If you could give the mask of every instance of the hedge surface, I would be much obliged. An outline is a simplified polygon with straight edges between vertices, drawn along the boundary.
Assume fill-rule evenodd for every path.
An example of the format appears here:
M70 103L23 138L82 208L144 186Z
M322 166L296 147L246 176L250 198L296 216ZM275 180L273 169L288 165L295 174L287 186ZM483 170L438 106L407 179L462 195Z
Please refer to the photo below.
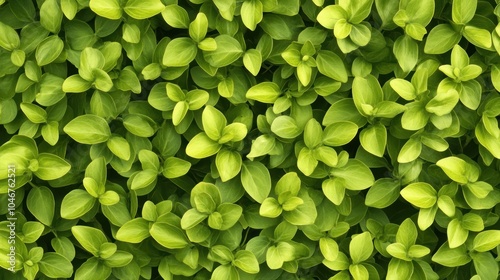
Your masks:
M212 279L216 280L287 279L499 279L500 126L500 4L491 0L33 0L0 0L0 279Z

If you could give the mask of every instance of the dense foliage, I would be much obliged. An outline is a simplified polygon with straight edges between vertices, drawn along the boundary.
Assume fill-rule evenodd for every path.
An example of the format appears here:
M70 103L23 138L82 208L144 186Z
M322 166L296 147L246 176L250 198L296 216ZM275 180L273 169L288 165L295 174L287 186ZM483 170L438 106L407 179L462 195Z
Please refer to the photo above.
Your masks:
M500 230L500 127L500 5L495 0L89 0L0 0L0 279L212 279L216 280L285 279L497 279L499 274Z

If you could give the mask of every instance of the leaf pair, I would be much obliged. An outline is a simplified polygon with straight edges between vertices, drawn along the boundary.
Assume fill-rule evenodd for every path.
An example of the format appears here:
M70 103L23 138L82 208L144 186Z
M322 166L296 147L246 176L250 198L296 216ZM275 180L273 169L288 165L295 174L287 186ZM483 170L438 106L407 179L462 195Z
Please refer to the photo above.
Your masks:
M64 159L54 154L46 153L38 153L38 148L34 140L25 136L18 135L11 138L10 140L0 147L0 159L5 162L11 162L16 167L16 176L30 175L33 174L37 177L43 180L54 180L62 177L70 171L71 165ZM2 169L6 171L1 173L0 180L8 178L7 165ZM21 187L23 184L16 184L17 187Z
M191 157L201 159L217 154L215 161L217 169L222 180L226 181L235 177L240 171L242 163L242 158L238 151L234 148L236 143L244 139L247 133L247 128L243 123L235 122L228 125L226 117L218 110L212 106L206 106L202 114L202 123L204 131L194 136L189 142L186 148L186 154Z
M76 219L81 217L90 211L91 211L97 201L102 205L114 205L120 200L119 196L114 190L106 190L107 176L106 162L103 157L99 157L91 162L87 167L85 173L85 177L83 180L83 185L86 190L79 189L75 189L66 194L61 205L61 217L65 219Z
M133 255L127 251L117 250L117 245L108 241L107 238L101 230L86 226L73 226L71 229L72 234L85 250L91 253L93 256L85 261L76 271L75 275L75 279L81 280L86 279L89 277L96 279L105 279L110 276L113 268L124 267L132 261Z
M92 0L89 2L89 6L92 11L101 16L108 19L117 20L122 18L124 12L134 19L146 19L154 16L159 13L163 11L165 7L160 0L148 0L144 1L140 0L129 0L125 1L122 8L121 1L117 0L113 0L109 1L105 0Z
M295 172L290 172L281 177L275 187L275 197L269 197L263 200L259 212L263 217L275 218L283 215L284 219L293 225L306 225L314 223L317 216L316 206L306 190L301 190L301 180Z
M113 88L114 84L108 72L112 70L116 66L117 62L121 55L122 47L118 42L111 42L103 45L99 50L91 47L87 47L81 52L78 71L80 73L67 77L62 86L64 92L85 92L93 86L97 89L106 92L110 91ZM117 87L127 90L136 89L133 91L137 92L137 88L123 88L120 83L122 80L127 78L133 82L135 77L136 83L138 85L138 80L133 72L127 73L131 70L124 69L117 82Z

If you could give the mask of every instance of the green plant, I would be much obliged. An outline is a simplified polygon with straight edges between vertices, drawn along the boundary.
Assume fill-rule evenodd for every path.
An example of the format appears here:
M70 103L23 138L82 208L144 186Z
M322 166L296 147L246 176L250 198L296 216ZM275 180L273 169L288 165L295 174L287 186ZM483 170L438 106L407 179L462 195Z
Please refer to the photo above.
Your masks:
M269 279L497 279L499 275L500 233L500 94L500 1L491 0L0 0L0 279Z

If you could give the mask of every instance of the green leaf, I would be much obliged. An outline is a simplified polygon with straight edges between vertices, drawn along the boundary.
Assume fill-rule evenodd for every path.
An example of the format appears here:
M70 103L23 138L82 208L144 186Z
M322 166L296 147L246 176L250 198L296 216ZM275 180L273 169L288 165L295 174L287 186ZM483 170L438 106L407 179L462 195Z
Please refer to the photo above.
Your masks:
M458 102L459 100L459 93L455 90L450 90L446 92L440 92L426 104L425 109L430 113L436 114L438 116L442 116L450 113Z
M244 53L243 58L243 62L245 67L253 76L257 76L260 71L262 64L262 56L261 52L255 49L249 49Z
M348 121L339 121L329 125L325 128L323 132L322 139L323 144L330 146L336 147L345 145L349 143L353 140L356 135L358 131L358 127L355 123Z
M150 236L149 229L149 222L142 218L136 218L127 222L121 226L118 230L116 234L116 239L124 242L133 243L139 243Z
M349 271L353 278L356 279L369 279L369 275L368 271L364 265L362 264L354 264L349 266Z
M255 200L261 204L268 196L270 192L271 188L271 178L268 170L265 165L259 162L250 161L246 161L242 164L241 171L241 182L246 192Z
M339 19L347 19L349 16L347 12L341 6L337 5L329 5L322 9L318 15L317 16L317 21L324 27L328 29L334 29L335 25Z
M126 13L133 18L138 20L150 18L161 12L165 9L165 5L163 4L161 0L128 0L123 8Z
M301 172L305 174L307 176L311 175L314 171L318 164L318 160L316 158L314 154L314 151L306 147L305 147L301 149L297 158L297 166Z
M222 181L225 182L235 177L240 171L242 164L242 160L241 156L238 152L232 151L228 149L221 149L217 154L215 161L216 166Z
M145 115L139 114L128 114L123 117L123 126L131 133L140 137L150 137L154 135L157 129L157 123L149 117Z
M436 164L438 166L443 170L450 179L461 184L466 184L469 182L475 182L479 176L479 172L478 168L473 165L469 164L464 160L460 158L454 156L445 158L439 160Z
M224 143L233 142L237 142L243 140L247 134L247 128L245 124L237 122L236 122L226 126L222 131L222 136L219 140L219 143L226 144Z
M374 177L371 171L365 164L360 161L356 159L349 159L346 165L340 168L333 168L330 172L331 175L335 177L341 178L345 180L345 187L350 190L362 190L367 188L374 184Z
M382 209L387 207L396 201L399 197L400 183L390 178L382 178L378 179L368 191L366 195L365 202L367 206L375 208Z
M467 185L463 186L468 189L472 194L481 199L487 197L490 192L494 190L492 186L489 184L485 182L479 181L472 183L468 183Z
M192 39L188 38L176 38L169 42L165 50L162 63L166 66L171 67L180 67L189 65L195 58L197 53L197 47L195 43Z
M450 248L447 241L438 249L438 250L432 257L432 261L447 267L457 267L462 266L470 262L471 260L470 256L467 253L467 248L463 245L456 248Z
M73 20L76 15L76 14L78 11L78 4L76 0L61 0L61 9L63 13L69 20Z
M137 94L141 93L141 85L136 73L131 67L127 67L121 70L119 78L115 81L116 88L123 91L131 91ZM104 78L102 82L108 83L106 88L108 92L113 86L113 84L110 77L104 70L100 71L101 70L94 70L100 72ZM97 76L96 77L95 84L99 90L98 83ZM107 91L104 88L103 91Z
M441 54L446 52L450 50L459 42L461 38L461 34L454 30L450 24L439 24L432 29L429 34L426 40L424 48L424 52L428 54Z
M242 20L245 26L249 29L253 31L254 31L258 23L260 23L263 18L263 6L261 1L256 1L250 0L252 1L244 1L241 7L241 11L240 12Z
M174 126L178 126L182 121L185 117L188 112L189 108L189 106L186 101L181 101L176 104L172 113L172 124L173 122Z
M202 158L206 158L215 154L219 151L222 145L208 137L206 133L203 132L198 134L190 140L186 148L186 154L191 157L200 159Z
M38 170L34 171L34 174L39 178L43 180L54 180L59 178L63 176L68 173L71 168L71 166L68 162L61 158L55 155L47 153L40 153L38 159Z
M295 249L292 245L287 242L280 242L275 246L269 247L266 253L266 261L269 268L274 269L278 269L282 267L284 262L294 260L294 253Z
M275 119L271 125L271 131L277 135L278 136L287 139L292 139L298 136L302 133L302 129L299 128L295 120L291 117L287 116L280 116Z
M48 37L44 40L37 46L35 56L38 66L43 66L51 63L55 61L59 56L63 50L64 46L64 43L58 36L54 35Z
M17 32L10 26L2 22L0 22L0 47L1 47L8 51L12 51L20 47L20 38Z
M30 121L34 123L46 123L47 121L47 114L45 110L38 106L34 104L28 103L22 103L21 102L20 107L23 112Z
M416 259L417 258L421 258L429 254L431 250L429 248L422 245L412 245L409 250L408 253L408 255L412 258Z
M234 261L234 265L243 271L250 274L257 274L260 270L259 264L256 257L252 252L245 250L240 250L235 254Z
M293 40L294 36L297 36L301 29L304 25L304 23L300 16L296 15L292 17L288 16L278 15L269 13L265 13L263 19L259 25L272 39L277 40Z
M401 189L401 194L405 200L406 200L417 207L422 208L429 208L433 206L437 201L437 192L430 184L422 182L416 182L409 185L402 190Z
M393 26L394 24L392 20L399 8L399 2L395 1L394 1L375 0L375 6L377 9L378 14L379 14L383 24L382 26Z
M407 261L398 259L396 258L392 258L389 264L386 279L390 280L405 279L411 279L414 270L414 266L412 262Z
M437 204L440 210L444 212L443 213L449 217L453 217L455 214L455 204L453 200L447 195L440 195L438 199Z
M98 198L101 205L105 206L109 206L117 204L120 200L120 198L117 192L110 190L109 190L100 195L99 196Z
M418 44L409 36L400 36L394 43L393 51L398 61L398 63L404 72L410 72L416 65L418 61L419 55L419 51Z
M305 193L300 195L300 197L289 199L282 205L284 210L283 217L286 221L293 225L301 226L304 225L309 225L314 223L317 217L317 212L316 207L313 200ZM290 201L295 202L294 204L296 205L293 210L289 211L286 210L287 205ZM303 203L297 205L297 202L303 202Z
M49 74L45 74L42 78L40 88L40 92L36 94L36 100L40 105L45 106L50 106L54 105L66 96L62 90L62 85L65 80L55 75Z
M83 144L96 144L105 142L111 137L111 132L107 122L102 118L95 115L88 114L86 115L78 116L72 120L63 128L64 132L68 134L72 138L76 141Z
M221 231L227 230L234 226L237 223L240 218L242 214L243 209L241 206L233 204L227 203L223 203L217 207L217 212L221 214L222 220L222 224L219 230L223 230Z
M95 180L99 187L104 187L107 177L106 161L104 157L100 157L95 159L86 167L85 173L85 177L87 177L91 178Z
M189 170L191 166L191 163L182 159L174 157L170 157L166 159L165 158L162 174L167 178L176 178L185 175Z
M341 82L346 83L348 79L346 70L342 59L338 55L330 51L322 50L318 52L316 60L318 71L322 74L328 77Z
M179 228L170 224L166 223L162 223L156 222L158 223L154 223L150 230L151 236L161 245L166 248L171 249L180 249L184 248L188 245L188 241L183 231Z
M475 251L480 252L486 252L492 250L497 247L500 243L500 230L487 230L477 234L473 241L473 245L472 246Z
M416 226L410 218L406 218L400 225L396 235L396 242L401 243L408 250L411 246L415 245L415 243L417 239L418 234Z
M240 279L238 272L234 266L230 265L220 265L213 271L211 279L221 279L236 280Z
M202 114L202 121L204 130L206 134L210 139L214 141L218 141L221 137L223 133L224 128L226 127L227 123L226 117L218 110L212 106L206 106Z
M447 229L447 235L450 249L451 248L455 248L465 243L469 233L468 230L467 230L463 228L459 219L454 219L448 224Z
M391 243L393 244L389 244L386 248L387 252L388 253L395 258L406 261L411 261L411 259L408 255L408 251L406 247L401 243Z
M203 221L208 217L208 214L202 213L201 213L197 210L193 208L185 212L181 220L181 228L185 230L191 229L193 228Z
M231 36L223 34L216 37L215 40L218 48L214 51L204 51L203 55L205 59L211 66L216 67L222 67L227 66L231 64L237 60L243 54L243 50L239 42Z
M304 141L306 145L308 148L313 149L317 147L317 146L321 144L321 138L320 136L323 132L321 125L316 119L312 119L307 122L305 127L304 130Z
M20 67L21 66L24 64L26 57L26 55L24 51L22 50L14 50L11 54L11 62L15 65Z
M40 22L43 27L53 33L57 34L60 30L61 24L63 18L63 14L56 0L47 0L41 5L40 10Z
M108 241L106 237L102 231L98 229L86 226L73 226L71 229L72 234L81 245L86 250L91 253L95 256L98 256L101 246Z
M475 270L480 279L494 279L498 277L499 272L498 263L496 259L494 258L492 254L488 253L479 253L472 256Z
M73 273L73 267L71 263L67 258L60 254L52 252L49 252L44 254L43 258L38 263L40 270L40 272L47 276L51 278L69 278Z
M397 115L405 111L406 107L403 105L390 101L384 101L380 102L374 107L373 114L374 117L387 118L393 118Z
M54 196L51 190L44 186L36 187L31 190L28 195L26 203L28 209L37 220L48 226L52 224L55 208L55 201Z
M161 111L169 111L173 110L176 104L176 102L174 102L168 97L165 83L157 83L152 88L148 97L148 103L154 108Z
M106 265L97 258L93 257L84 262L76 271L75 276L75 280L98 279L107 279L111 275L112 269Z
M171 26L175 28L183 29L187 29L188 28L190 23L189 16L186 10L182 7L176 4L170 4L172 5L167 5L163 11L161 13L164 20Z
M22 227L22 232L24 236L22 236L22 241L26 243L27 244L36 242L44 231L45 227L44 225L38 222L33 222L29 221L25 223L24 223Z
M61 217L65 219L76 219L84 215L92 209L96 201L97 200L85 191L85 190L78 189L70 191L63 199L61 206Z
M407 109L403 114L401 120L401 124L404 129L413 131L418 130L426 126L430 118L429 113L425 110L423 102L416 101L406 104Z
M90 9L98 15L102 17L114 20L119 20L122 16L122 9L120 5L120 1L118 0L90 0L89 5Z
M356 107L360 113L366 116L372 115L370 111L369 113L363 106L365 105L369 105L373 108L379 103L383 100L383 92L377 79L373 75L369 75L365 78L358 76L354 78L352 90L353 98Z
M203 90L191 90L193 91L189 91L186 95L186 102L187 100L189 106L189 110L197 110L203 107L208 101L210 97L209 93L207 91Z
M16 117L18 113L16 102L12 99L6 99L8 100L0 101L0 117L1 119L0 124L6 124L12 122Z
M137 190L145 188L156 182L158 174L157 175L158 171L157 170L149 169L145 169L147 170L140 171L136 173L132 180L131 187L132 190Z
M397 92L402 98L408 101L414 100L416 97L416 92L415 88L410 82L403 79L394 79L390 81L390 84L393 90Z
M96 79L95 75L94 70L103 68L105 64L105 58L102 52L96 49L88 47L81 52L80 56L79 75L84 79L88 81L93 81ZM99 73L96 74L99 75Z
M113 268L118 267L123 267L129 264L132 260L134 256L130 253L125 251L117 250L114 254L104 260L104 263L108 266Z
M366 260L371 256L373 249L372 237L369 232L364 232L353 237L349 245L349 249L350 255L354 264L358 264Z
M452 20L457 24L465 24L472 20L476 11L477 5L477 0L455 0L457 1L453 1L452 10Z
M381 157L384 155L387 142L387 131L385 127L381 123L374 125L370 126L364 129L360 133L360 141L363 148L367 151L376 156Z
M370 42L371 36L371 32L370 25L362 24L354 24L356 25L352 25L352 28L349 34L349 38L351 39L353 43L359 46L365 46Z
M400 151L398 155L397 161L400 163L407 163L411 162L415 160L420 156L422 149L422 141L418 141L420 140L414 138L410 138L403 146Z
M202 41L205 37L207 32L208 26L208 21L207 16L203 13L198 13L195 19L189 25L189 34L192 39L196 42L198 42Z
M75 247L71 241L66 237L59 237L51 239L51 243L52 247L54 248L55 252L62 255L69 260L73 260L75 256Z
M365 117L360 114L357 110L352 98L344 98L332 104L324 116L322 124L325 126L327 126L333 123L341 121L349 121L355 123L359 127L364 126L367 122Z
M121 159L128 161L130 158L130 146L127 140L124 138L120 136L111 136L109 140L106 143L107 147L109 148L112 153Z
M270 82L263 82L258 84L251 87L246 93L246 98L249 99L258 101L264 103L274 103L279 96L281 95L281 91L279 87L276 83Z
M327 260L331 261L335 261L337 258L339 251L339 247L336 241L330 238L326 237L322 237L319 241L319 247L322 254L325 258Z
M465 229L470 231L479 232L483 230L484 228L484 223L482 218L478 214L472 213L467 213L462 217L461 226Z
M92 83L84 79L77 74L70 76L64 80L64 82L62 86L62 90L65 92L76 93L84 92L91 88Z

